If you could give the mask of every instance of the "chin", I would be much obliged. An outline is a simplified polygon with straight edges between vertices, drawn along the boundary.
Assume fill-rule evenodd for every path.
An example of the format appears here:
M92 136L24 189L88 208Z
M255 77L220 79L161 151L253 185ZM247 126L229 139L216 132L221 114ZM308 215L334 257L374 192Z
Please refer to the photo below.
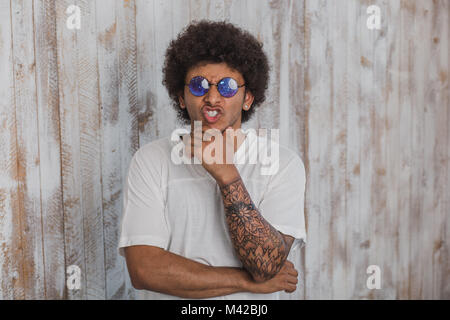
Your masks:
M203 123L203 128L210 129L217 129L221 131L223 130L223 125L218 124L214 123L216 124L211 124L205 123L204 125Z

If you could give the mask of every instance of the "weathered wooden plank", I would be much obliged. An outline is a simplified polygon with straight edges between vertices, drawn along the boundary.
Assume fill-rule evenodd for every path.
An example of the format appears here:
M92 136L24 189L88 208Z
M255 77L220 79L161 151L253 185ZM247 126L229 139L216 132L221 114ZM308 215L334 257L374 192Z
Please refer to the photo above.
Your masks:
M429 64L429 53L415 40L409 48L408 54L411 61L411 65L408 69L411 83L411 89L410 94L412 97L411 105L412 111L411 125L412 147L412 164L413 170L411 190L411 212L410 239L411 243L410 270L410 287L412 299L422 299L427 295L426 288L423 287L423 278L426 277L426 254L427 245L424 236L428 231L424 229L424 202L427 192L424 185L424 171L427 166L425 162L424 117L424 112L425 106L424 102L425 88L423 73L425 69L425 64ZM404 9L414 17L414 22L410 27L410 31L416 40L418 34L422 34L422 42L424 37L428 37L430 24L429 20L423 17L422 4L416 1L405 3ZM416 23L420 20L420 26Z
M307 77L309 85L305 98L309 100L308 133L309 192L307 192L307 202L309 206L308 223L308 243L305 250L306 268L306 299L331 298L330 282L331 270L330 262L326 260L329 255L329 245L330 237L327 227L329 226L330 200L329 181L327 155L329 148L327 144L331 140L330 121L329 89L330 77L324 71L331 63L327 58L327 35L328 31L325 14L321 13L325 7L325 2L321 1L305 1L305 25L308 39L305 44L307 48L306 58L307 64ZM327 66L322 66L323 62L327 62Z
M297 1L291 1L289 9L290 18L288 43L284 49L288 51L287 56L289 60L288 66L289 74L288 78L290 103L284 107L288 108L287 117L289 123L289 138L284 143L297 152L305 164L305 160L307 156L306 146L307 142L306 127L307 118L306 107L303 97L305 87L304 78L305 69L304 30L304 3ZM300 270L299 271L300 276L296 294L290 297L293 299L305 299L305 250L303 246L301 249L297 249L293 258L297 261ZM308 213L305 205L304 215L306 221ZM280 128L284 126L283 122L280 122Z
M431 31L431 20L429 16L426 12L429 7L429 2L420 2L416 1L414 14L415 20L415 27L412 29L416 35L416 40L418 33L422 35L420 44L415 40L414 61L414 65L411 74L416 84L415 91L411 93L415 99L413 114L413 147L414 157L417 161L415 181L413 185L413 197L420 200L415 201L415 206L413 210L414 218L413 222L418 233L412 233L412 251L416 258L410 261L413 272L412 277L412 292L416 299L426 299L431 296L429 284L432 275L430 254L428 253L434 248L430 247L431 231L426 220L432 220L436 210L430 209L429 201L432 196L433 190L429 180L432 176L434 172L427 167L432 163L428 163L430 151L429 151L427 139L430 133L428 129L428 110L429 106L426 100L429 79L427 70L430 63L430 51L428 46L423 44L428 42Z
M110 6L110 1L101 1L96 3L99 77L99 87L102 115L102 181L104 228L105 256L106 288L106 299L125 299L130 298L129 293L130 287L124 259L119 259L117 249L119 233L120 219L122 211L122 162L120 143L122 132L119 120L119 101L118 50L117 11L133 9L124 6L122 2L117 2L115 6Z
M286 47L282 47L282 44L286 46L288 42L288 39L281 40L285 18L289 11L289 3L285 1L266 2L260 9L261 23L256 25L257 29L256 34L260 40L264 42L264 49L268 57L270 66L271 67L268 88L265 102L258 108L258 112L254 115L256 128L280 128L280 140L284 139L281 135L281 130L283 130L283 136L287 136L287 132L283 127L280 120L280 111L290 103L287 99L284 82L282 86L281 80L289 78L288 71L285 65L283 71L280 68L284 62ZM254 3L253 8L259 8L260 3ZM243 21L247 20L243 15ZM283 111L283 116L287 113ZM283 117L283 121L287 118Z
M346 144L346 172L345 189L346 215L345 219L346 231L345 257L346 265L346 288L345 299L352 299L359 288L365 285L365 280L361 276L365 271L363 266L361 266L357 258L360 250L364 250L364 246L361 247L362 241L358 222L361 214L360 207L361 182L360 167L361 129L359 122L361 105L359 98L359 80L361 64L360 59L361 55L359 45L361 34L361 29L360 25L364 23L364 15L361 14L361 7L356 1L346 2L346 12L343 16L346 20L346 36L344 41L341 41L347 45L346 60L346 69L345 73L346 85L344 89L346 93L346 98L345 102L347 111L347 116L345 121L347 129L344 139Z
M174 39L178 35L181 30L187 26L190 20L191 11L190 2L183 0L171 0L171 10L170 10L172 25L172 31L171 38ZM224 7L225 9L226 4L225 2Z
M329 71L329 94L330 126L329 157L323 160L331 163L328 168L330 197L330 235L329 260L333 270L329 285L331 296L335 299L343 299L346 294L346 260L345 243L346 227L345 223L346 205L345 193L346 165L346 141L347 129L346 125L347 115L347 87L348 79L346 58L348 54L347 45L347 38L346 25L339 22L347 11L346 5L334 2L328 6L328 25L327 60L331 62L327 67Z
M280 137L280 142L290 147L292 147L290 139L293 132L291 122L294 118L290 116L294 113L295 108L292 108L292 100L290 96L291 92L290 81L289 82L292 71L290 57L290 49L291 43L290 39L291 35L291 29L292 20L296 18L292 16L293 12L293 1L288 2L284 1L285 6L281 5L279 11L282 11L282 16L287 17L280 21L279 51L277 57L279 60L277 69L279 70L279 99L278 106L279 120L278 125Z
M310 148L310 133L309 122L311 106L310 92L311 88L311 83L309 71L307 67L311 48L311 18L307 11L307 4L304 0L303 5L303 58L304 62L303 75L303 94L302 98L305 111L304 114L304 132L305 138L304 155L303 159L305 168L306 179L305 198L305 224L307 236L307 245L311 240L310 232L312 231L311 224L311 220L319 217L311 215L318 211L318 207L313 207L311 203L312 198L311 195L313 188L310 184L311 167ZM303 280L303 299L307 299L310 295L307 289L311 287L308 277L313 276L317 277L318 273L317 271L312 275L309 273L308 266L308 258L312 256L308 251L306 245L302 251L302 258L304 271ZM312 258L318 257L317 255L313 255ZM316 222L314 226L318 226ZM318 186L316 186L316 192Z
M401 40L403 36L400 5L400 1L394 1L381 13L384 18L383 28L386 32L387 49L385 53L386 65L386 80L382 89L386 106L386 118L385 125L388 132L388 138L386 142L386 177L388 182L386 200L385 227L386 233L383 250L384 264L381 271L382 286L380 290L387 291L385 297L391 299L400 299L406 293L405 286L408 282L407 275L408 270L399 257L409 254L408 244L402 241L408 236L408 229L404 228L408 223L408 211L404 209L405 201L409 199L409 193L405 192L410 186L402 186L403 176L409 176L409 171L402 161L408 149L401 148L402 142L402 132L404 120L402 116L402 106L400 102L401 82L405 82L400 76ZM398 21L398 23L389 23L389 21Z
M95 11L95 2L85 0L78 3L83 19L81 28L77 35L77 71L78 93L80 133L80 154L82 194L82 203L86 267L87 299L105 299L105 286L103 224L101 177L101 141L100 130L101 116L99 102L96 34Z
M136 47L140 48L137 52L136 59L140 67L137 71L137 75L138 94L137 98L139 111L138 118L138 125L140 136L140 146L155 139L159 134L158 124L156 120L156 103L157 99L156 88L158 84L153 80L153 76L160 72L152 59L155 59L155 49L157 45L153 36L157 31L153 29L155 18L155 2L144 1L136 0Z
M289 90L290 102L288 106L289 110L288 114L290 133L288 145L297 151L305 163L307 151L306 150L307 139L306 134L307 113L306 102L304 101L305 81L305 47L304 2L293 1L291 5L292 7L291 11L292 17L290 21L290 31L288 48L289 66ZM283 125L280 122L280 127Z
M420 280L421 299L428 299L432 298L432 282L433 272L432 268L433 242L433 228L431 224L438 213L433 203L433 199L435 190L433 183L435 172L435 168L433 168L433 152L432 148L436 142L433 130L433 126L437 125L433 121L433 106L429 98L431 86L430 85L430 70L434 65L430 51L432 41L431 37L432 19L430 10L432 5L432 2L418 2L416 8L416 24L418 19L420 20L420 31L417 29L418 34L422 33L423 37L416 51L418 65L414 76L418 84L417 97L417 107L419 119L417 119L417 123L421 122L422 129L420 131L423 140L423 154L421 157L423 168L420 168L423 177L418 177L422 190L422 198L420 210L420 234L416 239L420 241L417 245L418 254L420 261L417 265L420 273Z
M38 127L35 74L34 34L33 15L33 3L29 1L13 1L11 6L14 79L16 114L17 142L17 153L18 169L16 178L18 182L18 211L13 210L13 214L19 216L21 232L23 280L24 299L39 299L45 297L44 267L42 234L40 178Z
M444 215L444 222L445 228L443 236L444 241L442 250L442 273L443 271L440 298L448 300L450 299L450 215L448 214L450 211L450 197L446 196L446 203ZM446 40L441 38L442 42L442 48L441 59L445 59L445 55L447 58L447 71L445 74L445 70L441 73L441 77L442 84L447 93L444 97L444 104L447 108L447 124L450 123L450 79L450 42L448 34L449 29L447 26L444 36L447 35ZM450 194L450 126L447 125L447 156L445 161L447 162L446 195ZM450 8L447 3L447 16L445 20L448 27L450 16ZM447 46L445 48L445 42L447 42Z
M385 259L392 247L392 244L395 239L395 231L392 225L388 221L389 213L387 207L387 194L395 191L386 176L387 160L386 151L390 138L390 133L387 127L388 119L386 113L386 80L387 58L386 54L388 46L386 37L387 31L387 26L389 19L386 14L386 3L383 1L365 1L363 8L365 15L365 19L368 20L367 8L372 5L377 5L380 9L380 16L385 17L380 23L380 30L370 30L366 27L362 37L366 36L368 31L373 33L373 60L364 61L370 64L369 68L373 68L372 91L370 105L367 106L370 111L371 148L373 152L372 173L373 178L372 182L371 203L373 214L371 217L372 222L371 237L373 246L370 252L369 265L376 265L380 267L382 284L380 289L371 289L369 295L370 299L391 299L395 298L395 289L392 285L392 271L395 270L395 259L390 261ZM370 275L366 274L366 278Z
M442 282L440 295L441 299L450 300L450 215L448 214L450 211L450 197L447 196L445 202L444 223L445 227L443 237L444 241L442 250ZM446 124L450 123L450 79L450 41L448 36L449 28L447 27L447 32L444 32L444 36L447 34L446 40L443 40L442 49L442 53L444 57L447 56L447 72L442 72L441 80L443 83L444 89L448 91L444 98L444 104L447 108L447 119ZM447 156L445 161L447 162L446 195L450 194L450 126L447 125ZM449 25L450 13L450 7L447 7L447 17L445 20ZM445 47L445 41L447 42L447 47ZM447 48L447 51L445 55L445 48Z
M174 128L174 124L176 117L176 113L174 109L171 105L167 92L162 83L162 70L165 51L169 43L178 32L185 26L181 21L173 22L175 19L169 19L173 12L179 10L185 13L184 20L188 15L188 3L185 1L154 1L150 2L137 0L136 5L137 9L136 14L136 46L138 47L137 56L139 67L137 71L139 116L138 120L140 145L143 145L157 138L170 134ZM176 23L178 27L175 32L173 25ZM172 10L172 5L179 7Z
M24 299L24 279L22 265L22 259L21 226L19 213L19 200L17 175L18 165L16 114L14 91L14 80L11 20L11 9L10 2L2 1L0 5L0 17L2 24L0 31L0 150L0 272L1 279L0 286L0 299Z
M428 237L427 260L428 265L427 272L428 277L423 280L427 281L428 289L427 299L442 299L441 292L444 285L445 263L442 259L442 253L445 243L445 223L450 211L445 211L445 199L450 195L446 179L449 163L447 156L449 142L446 134L448 126L447 117L450 110L449 101L450 91L448 85L449 66L448 61L449 53L448 49L449 33L449 15L450 5L448 1L438 1L428 4L425 14L432 24L430 32L426 39L426 46L430 52L430 60L425 69L429 78L425 81L428 85L425 96L426 113L425 118L425 139L434 143L426 143L427 161L428 166L427 170L429 196L426 203L425 214L432 212L432 219L426 217L426 227L429 231Z
M138 99L138 69L145 69L145 66L138 66L137 59L137 30L136 15L138 11L136 1L127 1L125 2L117 0L116 3L116 12L118 44L117 48L118 58L119 110L119 126L121 129L120 146L121 163L121 182L126 181L129 164L133 155L138 149L141 144L139 133L139 117L140 107ZM134 292L129 278L126 274L126 284L124 296L129 297L134 297ZM143 34L142 36L151 38L152 34ZM147 25L149 17L141 22ZM152 55L150 50L147 54ZM118 224L117 228L121 228Z
M379 190L374 189L375 161L374 162L375 155L372 146L374 137L372 133L375 119L374 109L378 107L375 102L379 101L374 98L374 74L373 63L375 59L374 53L376 45L377 31L369 30L366 25L367 14L366 13L367 5L359 7L361 18L358 25L359 32L360 54L359 81L360 89L358 97L358 104L360 108L358 123L360 135L360 148L359 152L360 166L360 204L357 223L355 227L360 237L360 247L356 253L352 252L356 257L356 289L353 297L358 299L369 298L369 294L375 292L368 289L366 285L367 276L366 272L368 265L379 265L378 261L374 261L371 254L375 249L372 224L376 223L374 219L376 212L372 205L373 194Z
M84 236L83 224L82 191L80 153L80 135L78 89L77 75L78 71L77 50L77 30L67 28L66 23L68 16L65 9L78 2L69 1L56 1L56 23L57 47L59 99L61 149L61 164L63 195L65 250L65 266L77 265L81 271L80 289L66 290L65 297L69 299L87 299L86 282L86 270ZM83 27L84 18L81 22Z
M99 95L102 117L100 127L102 142L102 161L101 165L102 169L101 175L102 183L105 260L105 285L106 299L118 299L124 297L125 291L125 273L123 261L118 259L118 251L117 253L119 219L122 207L120 199L122 184L120 145L119 144L121 131L118 120L119 114L118 56L116 49L117 44L116 37L117 32L116 9L115 5L111 5L111 1L96 1L97 46L99 85Z
M189 8L190 6L189 17L190 21L195 20L206 19L216 21L224 20L224 13L225 1L221 0L212 0L208 1L194 0L189 0Z
M400 134L398 138L401 145L400 159L401 163L399 174L399 191L400 189L398 204L399 221L398 232L398 241L397 290L397 297L400 299L411 299L410 280L410 250L411 244L410 240L411 236L410 224L411 216L411 181L413 172L412 153L411 121L412 115L411 100L414 98L410 94L412 86L408 71L412 63L411 59L406 55L415 36L410 30L410 26L414 23L413 17L408 10L404 9L405 2L400 1L400 17L399 22L400 34L396 37L399 44L398 62L391 66L390 73L397 83L398 87L393 86L393 93L398 97L397 107L399 110L399 126Z
M64 241L64 225L61 178L60 137L58 82L56 53L56 17L54 0L34 1L35 44L36 60L36 73L37 105L39 129L39 149L41 186L43 251L46 295L46 299L62 299L64 295L65 280Z

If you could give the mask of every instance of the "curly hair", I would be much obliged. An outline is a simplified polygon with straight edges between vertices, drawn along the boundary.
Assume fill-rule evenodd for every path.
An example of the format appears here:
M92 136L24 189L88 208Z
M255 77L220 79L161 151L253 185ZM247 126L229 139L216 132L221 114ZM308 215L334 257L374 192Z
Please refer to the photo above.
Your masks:
M177 117L184 125L191 122L186 108L181 109L178 98L184 90L186 74L191 68L206 62L217 63L225 62L231 68L241 73L245 81L245 90L251 92L254 97L252 107L248 110L242 110L241 124L248 121L257 108L264 100L269 78L269 66L267 57L262 48L264 46L254 36L238 27L225 21L214 21L203 20L195 21L189 25L180 33L176 39L171 41L166 51L163 72L163 84L167 89L170 97L177 112Z

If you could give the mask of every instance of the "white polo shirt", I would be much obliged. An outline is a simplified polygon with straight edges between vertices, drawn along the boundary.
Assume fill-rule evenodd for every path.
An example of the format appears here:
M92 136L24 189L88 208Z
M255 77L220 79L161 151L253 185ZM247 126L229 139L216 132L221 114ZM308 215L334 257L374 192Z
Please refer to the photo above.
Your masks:
M135 154L130 163L127 180L124 187L124 202L119 251L123 257L123 247L135 245L145 245L156 246L185 257L210 266L219 266L242 267L236 254L229 233L220 188L212 176L199 164L175 164L170 154L181 144L181 140L172 141L170 136L144 145ZM295 238L288 258L306 242L304 215L305 171L301 158L293 151L276 143L266 136L258 136L256 129L244 130L246 138L234 155L234 161L247 190L262 216L276 229ZM278 299L287 297L285 292L282 297L279 292L268 294L257 294L241 292L212 299ZM141 289L139 299L181 299L173 296ZM263 153L273 159L270 164L254 160L255 152L260 160ZM272 156L272 150L278 150L278 159ZM298 271L301 267L291 260ZM268 165L273 165L272 171L268 170Z

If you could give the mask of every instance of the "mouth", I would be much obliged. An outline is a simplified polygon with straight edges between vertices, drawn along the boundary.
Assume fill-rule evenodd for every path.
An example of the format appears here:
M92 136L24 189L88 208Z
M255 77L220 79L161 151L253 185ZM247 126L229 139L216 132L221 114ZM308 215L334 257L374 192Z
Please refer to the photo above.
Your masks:
M205 119L207 123L212 124L218 121L220 118L222 114L222 110L220 108L204 107L203 110L203 114Z

